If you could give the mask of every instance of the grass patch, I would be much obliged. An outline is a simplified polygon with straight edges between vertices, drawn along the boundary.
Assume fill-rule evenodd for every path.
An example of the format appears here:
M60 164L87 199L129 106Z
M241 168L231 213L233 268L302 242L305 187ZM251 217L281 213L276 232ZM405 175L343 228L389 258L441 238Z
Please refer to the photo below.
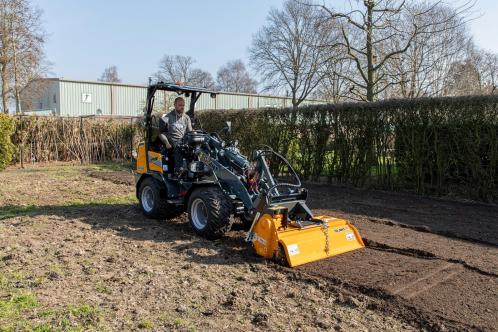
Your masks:
M163 314L159 319L166 324L168 328L172 330L188 330L193 332L197 331L195 325L186 320L177 317L173 317L167 314Z
M105 162L107 163L103 163L93 164L92 163L91 168L100 171L129 171L133 169L134 165L134 163L130 162Z
M80 304L57 309L40 309L30 314L28 319L25 319L20 315L14 319L7 321L0 320L0 332L15 331L37 331L41 332L50 331L75 331L104 330L100 323L102 319L102 313L100 309L89 304ZM36 321L32 319L37 317Z
M19 294L13 295L8 299L0 299L0 320L16 320L21 316L23 312L31 310L38 307L38 303L36 298L33 294L29 293L25 293L23 294Z
M94 275L98 272L97 269L91 266L83 266L82 270L85 275Z
M0 275L0 290L10 291L13 287L12 285L16 283L22 283L26 281L25 277L22 273L18 272L2 272Z
M50 324L46 323L39 325L33 328L32 332L51 332L56 331Z
M44 206L29 205L25 206L13 205L5 205L0 207L0 220L22 216L33 216L43 214L56 214L62 211L68 211L66 209L106 205L135 204L137 200L135 194L131 193L123 196L114 196L97 199L88 200L82 199L74 199L59 206L50 205Z
M103 294L112 294L112 291L106 286L103 283L99 283L95 286L95 290L100 293Z
M97 307L87 304L83 304L76 306L72 306L70 309L71 314L77 318L87 322L92 322L98 320L100 315L100 311Z
M20 215L24 216L28 216L32 215L39 214L43 207L32 205L23 206L13 205L5 205L0 207L0 220L16 217Z
M154 325L153 322L147 319L144 319L146 320L142 320L138 325L138 328L143 329L153 329Z
M109 205L120 204L125 204L136 203L136 197L134 193L132 193L122 196L114 196L102 198L94 200L75 199L67 202L64 206L72 207L87 206Z
M54 263L49 265L49 270L46 275L45 277L51 280L55 280L58 279L64 275L62 268L59 264L56 264Z
M68 175L79 174L84 167L80 165L60 165L54 164L49 166L37 167L30 167L22 169L13 170L13 172L24 173L42 173L54 175Z

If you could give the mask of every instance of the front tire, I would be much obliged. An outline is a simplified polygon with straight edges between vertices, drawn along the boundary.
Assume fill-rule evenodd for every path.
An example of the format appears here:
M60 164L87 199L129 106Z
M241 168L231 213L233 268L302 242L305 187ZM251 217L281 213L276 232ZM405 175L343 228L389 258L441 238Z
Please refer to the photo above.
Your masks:
M183 210L182 208L166 202L166 195L165 193L166 189L162 187L158 181L150 177L148 177L141 182L139 189L139 198L140 204L143 214L149 218L162 220L174 218L182 214Z
M189 198L188 208L189 222L192 227L197 234L211 240L220 238L231 229L233 222L232 211L233 213L233 205L223 192L219 187L202 187L195 190Z

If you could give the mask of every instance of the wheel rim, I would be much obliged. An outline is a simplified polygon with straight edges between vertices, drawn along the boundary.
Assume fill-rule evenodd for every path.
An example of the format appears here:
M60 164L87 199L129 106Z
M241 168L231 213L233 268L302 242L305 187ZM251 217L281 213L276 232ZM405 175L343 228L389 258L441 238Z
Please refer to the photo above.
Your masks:
M192 202L191 213L191 219L193 224L195 228L201 230L205 228L207 224L208 220L208 215L207 208L203 200L199 198L197 198Z
M142 205L144 209L146 212L150 212L153 210L154 206L154 194L152 188L148 186L146 186L142 191L141 197Z

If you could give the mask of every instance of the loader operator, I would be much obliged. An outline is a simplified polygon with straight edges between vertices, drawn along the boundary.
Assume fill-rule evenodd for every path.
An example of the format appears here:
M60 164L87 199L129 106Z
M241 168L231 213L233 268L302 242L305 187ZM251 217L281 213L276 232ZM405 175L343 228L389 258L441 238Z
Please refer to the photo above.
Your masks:
M166 124L167 124L165 133L160 133L159 138L165 146L170 156L173 155L175 174L177 174L182 165L182 157L181 152L177 147L182 141L185 133L192 131L192 127L190 117L184 113L185 105L185 100L181 97L177 97L174 102L174 110L162 116L161 120Z

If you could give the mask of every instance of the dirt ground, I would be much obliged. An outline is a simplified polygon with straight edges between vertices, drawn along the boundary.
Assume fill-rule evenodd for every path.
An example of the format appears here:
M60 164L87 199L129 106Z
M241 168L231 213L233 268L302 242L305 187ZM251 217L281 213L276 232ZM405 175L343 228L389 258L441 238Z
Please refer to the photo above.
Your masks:
M238 226L222 240L208 241L194 235L184 216L168 222L151 221L143 217L135 200L132 174L120 165L54 165L21 170L12 168L0 174L0 330L183 330L275 330L308 331L323 330L366 331L389 330L497 330L498 313L498 207L470 202L458 202L405 194L310 184L310 206L317 213L349 218L358 228L367 245L365 249L291 269L260 259L242 240L243 231Z

